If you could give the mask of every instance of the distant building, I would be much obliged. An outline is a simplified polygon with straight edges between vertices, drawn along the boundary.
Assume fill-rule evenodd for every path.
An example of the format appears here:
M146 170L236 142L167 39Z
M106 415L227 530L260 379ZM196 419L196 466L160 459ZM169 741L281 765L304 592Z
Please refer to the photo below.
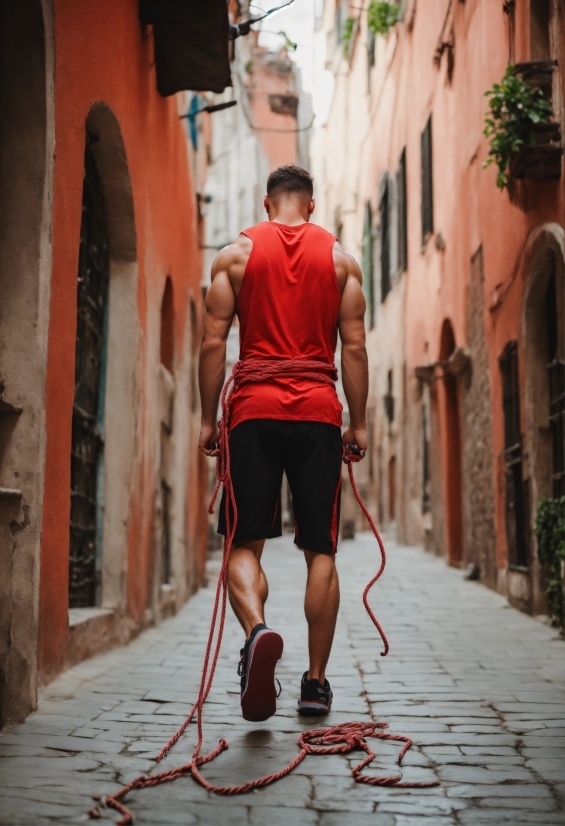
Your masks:
M0 7L0 725L17 721L36 705L36 683L49 681L66 666L130 637L178 608L200 583L207 548L206 464L196 450L199 427L196 363L203 311L201 287L201 229L196 194L204 179L206 159L191 149L182 120L192 96L160 96L188 88L222 90L230 80L227 37L229 21L223 0L210 0L207 47L217 53L207 64L208 78L197 60L186 60L186 46L194 40L193 9L185 6L182 21L154 0L78 3L55 0L7 0Z
M387 33L373 34L360 3L326 0L323 21L336 85L327 125L314 138L312 153L318 200L317 221L333 230L363 265L370 361L369 458L364 470L376 517L402 541L421 542L455 566L474 566L474 574L526 612L544 611L543 584L533 529L539 499L565 494L564 441L565 391L565 175L563 170L565 14L562 0L536 0L417 3L413 0L398 3L399 20ZM484 93L502 79L509 62L526 82L545 90L552 100L554 121L540 147L527 148L514 159L507 191L496 189L494 168L482 169L489 149L483 130L488 101Z
M233 88L207 98L214 104L236 100L237 105L211 116L209 134L202 130L200 138L206 145L208 161L203 209L205 216L205 246L203 284L209 286L211 266L220 249L232 242L242 230L267 219L263 203L269 173L280 165L293 163L309 169L309 148L313 122L311 96L303 91L299 69L289 56L285 45L276 53L258 45L258 32L252 31L249 36L236 39L231 62ZM239 330L235 324L228 340L227 363L228 374L239 355ZM257 9L245 3L230 4L232 22L237 23L248 18ZM218 541L216 535L217 515L210 518L211 543ZM288 522L290 504L285 486L286 513ZM212 463L210 463L210 487L214 480Z

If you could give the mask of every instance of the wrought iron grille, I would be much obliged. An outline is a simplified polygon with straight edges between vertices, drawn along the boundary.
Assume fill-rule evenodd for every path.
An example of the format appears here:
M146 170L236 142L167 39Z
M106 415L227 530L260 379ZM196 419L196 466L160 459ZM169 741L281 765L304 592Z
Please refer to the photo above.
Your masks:
M69 575L69 607L87 607L95 604L96 588L97 513L100 503L97 496L98 479L103 447L103 413L100 402L104 397L104 353L109 281L109 262L106 220L102 187L92 153L87 145L85 160L78 276L75 387L72 426L70 550Z
M500 360L502 376L505 446L504 453L506 476L506 528L509 563L511 567L525 568L528 564L528 496L527 483L523 482L522 441L520 427L520 405L517 342L511 342L506 348Z

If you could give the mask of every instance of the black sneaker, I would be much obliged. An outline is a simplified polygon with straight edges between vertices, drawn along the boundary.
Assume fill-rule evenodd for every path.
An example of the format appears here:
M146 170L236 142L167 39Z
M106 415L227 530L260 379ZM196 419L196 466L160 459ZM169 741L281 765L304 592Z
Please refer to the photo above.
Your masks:
M277 695L274 676L276 664L282 655L283 647L283 641L281 636L263 624L258 624L253 629L241 652L241 657L238 669L238 674L241 678L241 699L242 715L245 720L256 722L264 721L275 713Z
M306 716L319 716L327 714L331 708L333 698L333 694L327 678L323 686L319 680L315 679L307 680L308 672L306 671L303 676L301 684L301 695L298 707L299 714Z

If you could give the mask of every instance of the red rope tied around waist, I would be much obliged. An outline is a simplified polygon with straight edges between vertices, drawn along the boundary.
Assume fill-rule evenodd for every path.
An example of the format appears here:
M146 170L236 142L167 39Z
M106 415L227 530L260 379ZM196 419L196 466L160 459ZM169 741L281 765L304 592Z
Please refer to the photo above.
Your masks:
M203 741L203 707L211 688L223 638L227 601L227 570L238 517L230 470L229 429L233 392L246 384L264 382L279 378L300 378L334 385L338 375L335 365L307 359L278 360L251 359L237 362L222 391L219 430L219 452L216 465L217 480L208 511L213 513L220 485L224 484L226 530L222 563L215 596L198 697L187 718L157 756L155 761L160 762L178 741L197 712L198 737L191 761L177 768L154 775L142 775L123 787L116 793L103 799L103 803L124 815L117 826L128 826L133 823L133 814L121 801L133 790L164 784L189 774L208 791L225 795L241 794L266 786L287 775L309 755L344 754L356 749L364 750L367 757L352 770L354 781L371 785L419 788L440 785L437 781L421 783L400 783L401 775L377 778L360 773L376 756L365 741L367 737L404 742L398 761L398 765L413 742L408 737L386 733L387 723L346 723L326 728L307 731L298 737L300 752L281 771L235 786L217 786L206 780L198 770L229 747L223 738L208 755L200 755ZM383 573L386 562L385 548L376 526L360 495L353 474L353 463L361 460L364 454L353 446L343 447L343 460L347 465L353 492L378 542L381 554L380 568L364 589L363 603L384 644L381 656L385 656L390 648L386 636L368 603L369 591ZM100 817L99 808L92 808L89 813L92 818Z

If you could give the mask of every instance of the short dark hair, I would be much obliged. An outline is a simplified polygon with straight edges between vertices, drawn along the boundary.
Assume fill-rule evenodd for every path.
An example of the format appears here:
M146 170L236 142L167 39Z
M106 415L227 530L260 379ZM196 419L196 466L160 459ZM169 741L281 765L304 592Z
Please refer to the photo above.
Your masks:
M293 164L287 164L279 167L270 174L267 181L267 195L272 196L280 194L295 193L302 193L307 194L310 199L313 195L313 179L308 171Z

